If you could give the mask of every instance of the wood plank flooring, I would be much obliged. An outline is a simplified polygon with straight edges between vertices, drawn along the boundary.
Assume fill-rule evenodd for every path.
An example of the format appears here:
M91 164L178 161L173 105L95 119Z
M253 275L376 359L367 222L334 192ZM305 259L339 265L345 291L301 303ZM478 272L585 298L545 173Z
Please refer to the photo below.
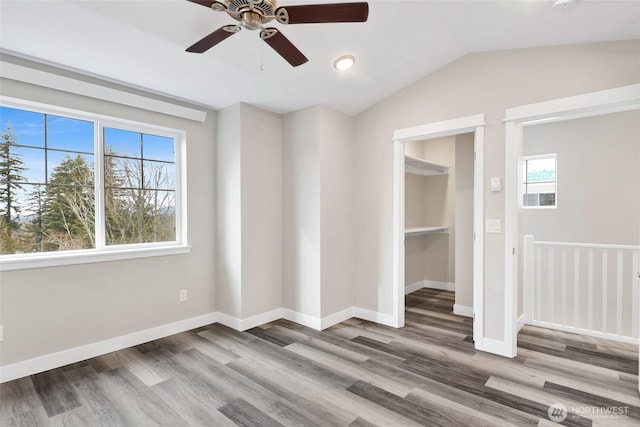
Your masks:
M305 426L500 426L553 425L548 416L549 405L560 403L568 409L563 425L578 426L640 425L640 399L637 388L638 352L635 346L526 326L519 334L517 359L509 359L474 351L471 319L452 315L453 292L423 289L407 296L406 328L396 329L354 319L320 332L286 321L277 321L242 333L215 324L0 385L0 426Z

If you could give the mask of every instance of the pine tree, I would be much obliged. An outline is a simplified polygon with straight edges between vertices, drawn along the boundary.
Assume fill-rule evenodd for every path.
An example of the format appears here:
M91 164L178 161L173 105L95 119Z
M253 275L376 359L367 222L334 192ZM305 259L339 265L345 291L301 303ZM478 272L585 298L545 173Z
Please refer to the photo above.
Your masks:
M8 224L12 229L16 229L18 225L17 221L20 210L16 200L18 191L22 189L21 182L26 181L22 173L27 169L24 164L20 155L15 149L17 138L15 131L10 124L2 131L0 145L0 215L3 219L5 224Z
M48 244L46 250L82 249L95 247L95 232L94 228L95 218L94 206L93 173L90 166L82 156L78 154L74 159L67 155L64 159L52 172L50 181L46 189L42 211L42 231L47 237Z
M2 132L0 139L0 254L14 253L18 250L19 244L15 236L16 232L20 226L18 221L20 210L17 200L17 192L22 189L21 182L26 181L22 174L27 168L25 167L20 154L16 152L17 137L15 131L10 124Z

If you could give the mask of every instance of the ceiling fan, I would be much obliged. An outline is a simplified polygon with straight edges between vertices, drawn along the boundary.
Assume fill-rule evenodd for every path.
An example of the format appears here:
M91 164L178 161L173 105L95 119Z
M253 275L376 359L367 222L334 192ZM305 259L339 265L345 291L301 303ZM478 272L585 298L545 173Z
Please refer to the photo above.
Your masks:
M187 52L202 53L206 51L244 28L248 30L260 30L260 37L280 55L294 67L304 64L308 61L304 54L299 50L276 28L263 26L274 19L282 24L334 23L343 22L365 22L368 17L368 2L314 4L316 5L297 5L276 7L276 0L225 0L221 1L203 0L187 0L206 7L218 12L225 12L240 24L226 25L213 32L186 49Z

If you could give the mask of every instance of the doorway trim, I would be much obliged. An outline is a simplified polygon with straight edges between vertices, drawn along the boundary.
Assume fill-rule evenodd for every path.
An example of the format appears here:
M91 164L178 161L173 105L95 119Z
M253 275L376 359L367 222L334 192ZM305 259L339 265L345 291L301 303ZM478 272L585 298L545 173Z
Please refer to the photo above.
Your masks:
M483 113L469 116L407 128L395 130L393 134L393 268L393 317L397 328L405 325L405 302L404 283L405 253L404 249L405 231L405 173L404 144L413 141L425 140L468 133L474 133L474 221L473 272L473 312L474 316L473 329L473 336L476 349L484 349L484 236L483 232L484 214L484 156L485 134L485 117Z
M518 327L517 320L518 284L518 257L519 235L518 212L522 207L522 200L518 177L521 176L521 162L519 157L523 144L525 126L569 120L631 110L640 109L640 84L593 92L505 109L505 131L506 135L505 152L505 261L505 299L504 330L505 348L512 352L512 357L516 356Z

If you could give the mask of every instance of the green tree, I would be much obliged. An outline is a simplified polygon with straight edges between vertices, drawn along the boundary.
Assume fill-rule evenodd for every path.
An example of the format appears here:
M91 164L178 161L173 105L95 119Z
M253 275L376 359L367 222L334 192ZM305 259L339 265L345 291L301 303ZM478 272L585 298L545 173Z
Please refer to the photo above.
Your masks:
M25 235L29 237L25 240L25 252L41 252L45 251L46 237L43 227L43 223L42 216L46 193L45 189L45 185L36 185L34 190L30 192L26 200L26 203L30 212L34 212L31 221L27 222L24 226Z
M45 250L83 249L95 247L95 232L94 225L95 221L93 171L82 155L78 155L74 158L67 155L61 163L52 170L51 178L47 187L42 208L42 231L46 238Z
M10 124L2 132L0 139L0 253L15 253L18 249L19 243L15 235L20 225L18 221L20 211L20 207L17 201L17 192L22 189L21 182L25 181L23 173L26 169L20 155L16 150L17 138L15 131Z
M126 159L112 156L111 150L108 146L105 151L104 170L105 194L105 228L107 244L126 244L159 241L169 241L175 238L175 221L173 191L158 191L157 188L174 188L167 168L159 165L153 166L149 162L145 167L143 174L142 161L134 159Z

